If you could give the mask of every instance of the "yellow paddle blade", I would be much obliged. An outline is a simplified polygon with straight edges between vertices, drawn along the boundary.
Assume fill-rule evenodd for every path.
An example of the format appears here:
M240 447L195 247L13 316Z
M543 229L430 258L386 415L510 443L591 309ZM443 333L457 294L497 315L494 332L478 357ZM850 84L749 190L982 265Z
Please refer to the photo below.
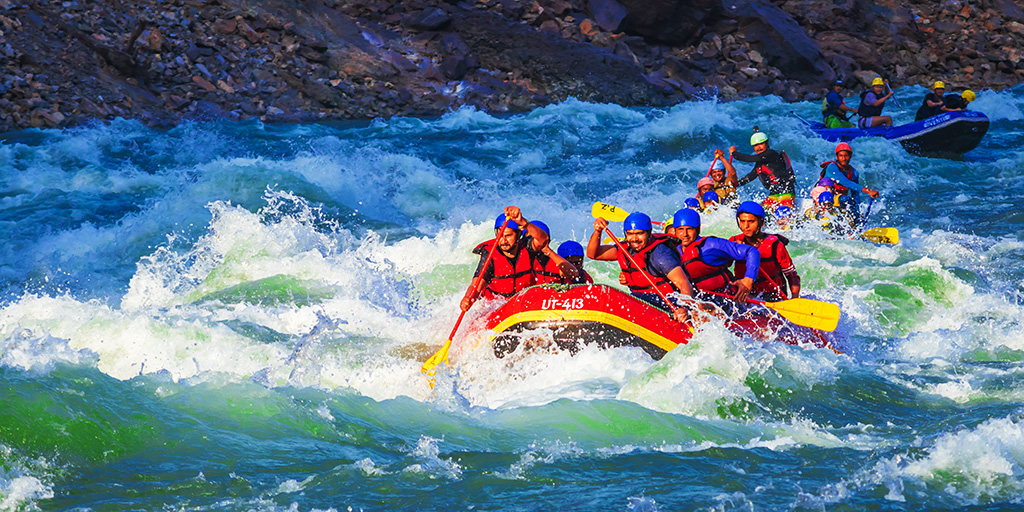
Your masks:
M452 339L448 339L442 347L425 362L421 368L422 373L432 376L435 375L436 367L447 361L449 349L452 343Z
M602 241L602 244L609 245L613 245L615 240L611 237L605 236ZM625 239L623 238L617 240L621 243L625 243Z
M603 218L611 222L620 222L624 221L630 212L621 209L613 205L599 202L595 202L592 208L592 216L596 218Z
M802 298L797 298L778 302L765 302L765 306L775 310L786 319L795 324L825 331L834 331L837 327L841 311L837 305L826 302Z
M861 237L877 243L893 245L898 244L899 240L899 231L895 228L872 228L861 234Z

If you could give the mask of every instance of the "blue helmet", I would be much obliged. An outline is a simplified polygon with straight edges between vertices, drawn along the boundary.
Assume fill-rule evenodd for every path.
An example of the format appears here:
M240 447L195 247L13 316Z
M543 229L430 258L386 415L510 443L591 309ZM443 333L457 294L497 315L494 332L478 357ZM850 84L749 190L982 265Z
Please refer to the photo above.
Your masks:
M792 213L792 208L785 205L780 206L776 207L773 213L776 218L789 217Z
M540 229L546 234L550 237L550 231L547 225L541 221L540 221L534 220L536 221L531 221L529 222Z
M652 223L649 216L640 212L634 212L627 216L623 224L625 231L637 230L652 231Z
M695 210L688 208L683 208L676 212L673 217L673 225L676 227L695 227L699 228L701 224L700 214Z
M834 196L832 192L825 191L818 195L817 202L820 204L831 204L834 200Z
M684 204L686 208L700 208L700 202L694 197L690 197L685 200Z
M557 254L563 258L566 258L574 256L584 256L584 249L580 243L570 240L562 243L557 249Z
M503 213L497 217L494 226L495 230L499 229L505 224L506 220L506 215ZM509 222L508 228L511 229L517 233L519 233L518 225L514 222Z
M736 215L738 218L740 214L745 213L751 214L763 220L765 216L765 211L761 204L754 201L745 201L737 207Z
M703 193L702 200L705 202L718 202L720 198L718 194L715 191L711 190Z

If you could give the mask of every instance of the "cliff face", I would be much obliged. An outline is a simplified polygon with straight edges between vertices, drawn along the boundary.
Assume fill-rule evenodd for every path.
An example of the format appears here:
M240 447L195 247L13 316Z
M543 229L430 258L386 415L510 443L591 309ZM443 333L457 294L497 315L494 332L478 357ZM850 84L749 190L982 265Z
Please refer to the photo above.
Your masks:
M402 2L319 0L112 0L105 2L0 0L0 133L21 128L66 126L91 119L136 118L153 125L170 125L182 119L247 118L281 121L437 115L466 104L493 112L518 112L570 97L626 105L665 105L696 97L738 97L772 94L791 100L817 98L837 73L866 83L879 74L896 86L945 80L950 88L1001 88L1019 84L1024 74L1024 11L1011 0L947 1L789 0L784 1L658 0L417 0Z

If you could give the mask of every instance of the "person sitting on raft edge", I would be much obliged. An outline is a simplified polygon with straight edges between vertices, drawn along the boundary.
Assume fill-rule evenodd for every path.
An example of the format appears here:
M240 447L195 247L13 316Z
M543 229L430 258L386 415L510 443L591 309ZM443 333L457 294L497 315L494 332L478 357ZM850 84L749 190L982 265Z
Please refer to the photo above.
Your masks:
M734 300L741 303L746 301L759 272L760 262L760 253L753 247L716 237L700 237L701 221L700 214L693 209L684 208L677 211L673 218L674 234L680 243L678 249L685 274L698 292L713 292L726 295L735 288ZM743 261L745 265L745 275L738 280L734 278L729 269L736 261ZM732 306L722 300L719 295L703 294L708 296L702 297L727 309Z
M722 204L731 206L738 199L735 185L736 177L735 168L724 159L724 152L716 148L715 153L715 158L709 171L708 176L713 182L713 189L718 195Z
M499 297L507 298L524 289L535 284L534 264L536 257L548 243L549 237L542 229L526 220L517 206L507 206L495 222L495 238L481 243L472 251L481 257L473 278L482 277L480 284L481 290L471 286L467 291L460 304L461 311L468 311L482 291L484 299L493 299ZM493 245L497 243L497 250L488 268L482 268ZM510 224L501 230L507 219Z
M754 168L746 175L735 182L736 187L744 185L758 178L767 190L768 196L762 203L766 210L771 210L778 206L784 206L795 207L795 195L796 177L789 159L785 152L780 152L770 148L768 135L756 130L749 140L755 152L754 156L737 152L736 145L729 148L731 156L740 161L755 163Z
M738 206L736 216L737 225L741 233L729 238L730 241L751 246L757 249L760 255L760 266L757 277L751 289L751 293L764 301L771 302L786 300L788 290L790 298L798 298L800 291L800 278L786 247L789 242L788 238L777 234L767 234L762 231L765 220L765 210L755 201L745 201ZM746 274L746 261L737 261L734 268L735 275Z
M881 126L892 126L892 116L881 116L886 101L895 94L891 91L885 95L886 82L880 77L875 77L872 82L871 88L861 94L861 103L857 110L859 118L858 127L863 129Z
M850 218L851 223L855 226L860 222L859 199L859 193L865 193L873 199L879 197L879 191L860 185L860 177L858 172L851 164L853 153L852 147L847 142L840 142L835 149L835 159L821 163L821 169L820 178L830 178L833 182L839 205Z
M823 124L829 129L838 128L851 128L855 126L849 119L847 112L857 113L857 109L854 109L847 106L840 92L844 83L842 77L837 76L832 83L830 92L823 98L822 105Z
M666 295L677 292L689 296L693 296L693 288L682 268L676 253L667 242L671 240L670 236L652 234L652 221L648 215L638 212L633 212L622 222L626 241L625 248L640 267L634 266L628 257L614 245L601 245L601 236L608 225L608 220L601 218L595 219L594 228L586 249L586 257L600 261L617 261L622 270L625 283L635 297L663 309L671 309L654 290L655 287ZM679 307L673 317L677 321L682 322L689 319L689 315L685 308ZM654 286L643 276L644 272L650 277Z

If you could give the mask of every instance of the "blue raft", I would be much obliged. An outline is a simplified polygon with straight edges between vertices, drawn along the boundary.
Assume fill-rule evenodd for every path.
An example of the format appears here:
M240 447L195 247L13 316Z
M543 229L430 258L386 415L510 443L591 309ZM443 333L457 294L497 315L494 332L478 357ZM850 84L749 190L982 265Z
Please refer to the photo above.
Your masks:
M870 136L881 137L899 142L908 152L918 155L945 154L954 154L961 155L976 148L988 130L990 120L984 113L973 111L958 111L943 113L924 120L891 127L859 128L841 128L829 129L822 123L803 120L810 130L820 137L833 142L847 142L860 137Z

